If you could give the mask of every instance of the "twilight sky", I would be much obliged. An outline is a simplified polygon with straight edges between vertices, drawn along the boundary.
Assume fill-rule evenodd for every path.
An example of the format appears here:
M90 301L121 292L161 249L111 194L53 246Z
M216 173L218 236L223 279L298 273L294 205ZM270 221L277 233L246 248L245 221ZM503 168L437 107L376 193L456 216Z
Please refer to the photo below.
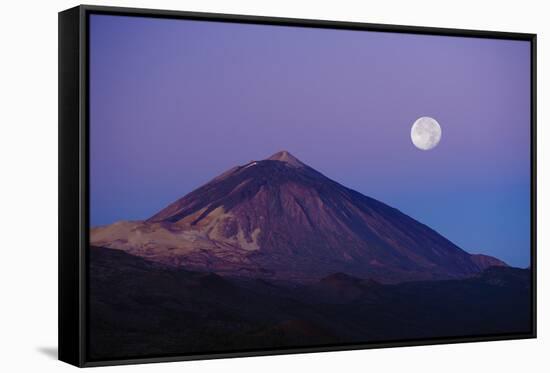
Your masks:
M91 226L146 218L231 167L267 157L283 149L341 184L384 202L425 223L470 253L491 254L515 266L528 267L530 258L530 47L529 42L517 41L289 27L99 15L90 16L90 148ZM442 126L441 144L429 152L416 149L410 139L410 127L419 116L433 116Z

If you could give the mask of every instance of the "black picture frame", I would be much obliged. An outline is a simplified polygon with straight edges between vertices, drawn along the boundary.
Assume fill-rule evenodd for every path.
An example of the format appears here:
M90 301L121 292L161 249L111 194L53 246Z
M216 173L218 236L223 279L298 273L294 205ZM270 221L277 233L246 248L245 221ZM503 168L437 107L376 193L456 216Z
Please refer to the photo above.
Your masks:
M59 336L59 360L81 367L157 362L161 362L284 354L393 347L536 338L536 276L537 272L536 253L536 91L536 34L390 25L319 20L265 17L176 11L81 5L59 13L59 191ZM531 295L532 317L531 331L527 333L431 339L343 345L330 345L321 347L244 351L228 353L216 353L197 355L176 355L102 361L90 361L87 356L87 274L89 226L88 133L88 19L91 14L102 14L241 23L321 28L469 37L480 38L521 40L530 42L531 48L531 259L532 291Z

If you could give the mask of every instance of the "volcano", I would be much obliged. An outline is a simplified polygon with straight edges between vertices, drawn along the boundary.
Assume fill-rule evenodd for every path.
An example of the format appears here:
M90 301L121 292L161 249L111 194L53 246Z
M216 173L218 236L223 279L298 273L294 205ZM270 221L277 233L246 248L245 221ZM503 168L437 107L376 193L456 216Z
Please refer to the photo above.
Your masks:
M368 278L384 283L394 283L417 280L436 280L468 277L483 270L490 265L506 265L494 258L469 254L432 229L390 206L337 183L296 158L287 151L281 151L268 158L232 168L143 221L124 221L91 229L91 245L120 250L164 265L237 277L250 277L286 281L313 282L335 273L342 273L361 278Z

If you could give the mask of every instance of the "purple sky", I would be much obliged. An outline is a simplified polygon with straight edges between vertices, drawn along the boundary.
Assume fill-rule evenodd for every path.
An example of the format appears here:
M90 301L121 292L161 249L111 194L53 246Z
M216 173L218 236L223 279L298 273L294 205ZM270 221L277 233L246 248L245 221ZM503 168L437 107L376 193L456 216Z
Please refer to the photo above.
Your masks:
M530 43L517 41L304 28L97 15L90 16L90 122L91 224L101 225L120 220L144 219L232 166L267 157L283 148L339 183L382 201L430 226L467 251L497 256L512 265L529 266L530 254L529 168L530 164ZM410 141L410 126L420 115L437 118L443 133L440 144L430 152L416 149Z

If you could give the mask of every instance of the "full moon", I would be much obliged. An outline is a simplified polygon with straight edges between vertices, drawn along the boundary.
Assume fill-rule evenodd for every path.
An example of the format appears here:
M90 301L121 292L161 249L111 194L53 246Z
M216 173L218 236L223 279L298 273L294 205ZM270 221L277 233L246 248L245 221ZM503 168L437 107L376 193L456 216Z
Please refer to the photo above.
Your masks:
M411 131L411 139L414 145L418 148L422 150L428 150L432 149L437 146L440 141L442 132L439 124L434 118L428 117L421 117L416 120L412 126Z

